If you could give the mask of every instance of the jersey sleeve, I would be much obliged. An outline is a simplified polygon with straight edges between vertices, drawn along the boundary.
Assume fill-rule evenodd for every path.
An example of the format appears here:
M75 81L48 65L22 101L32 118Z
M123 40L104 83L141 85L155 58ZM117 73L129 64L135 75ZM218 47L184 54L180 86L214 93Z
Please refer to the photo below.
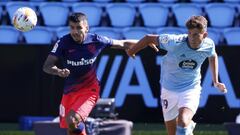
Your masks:
M213 41L212 40L212 45L209 55L209 57L214 56L216 54L215 45Z
M204 43L206 47L208 53L208 57L214 56L216 54L214 41L211 39L207 37L207 38L204 39Z
M158 41L159 39L159 48L164 50L169 51L173 50L175 45L175 41L174 40L176 39L175 35L165 34L160 34L159 37Z
M99 44L103 47L101 48L110 47L111 47L113 43L113 39L109 38L105 36L97 35L97 40L101 43Z
M50 53L50 54L58 57L62 57L63 55L63 42L61 39L57 41L53 47Z

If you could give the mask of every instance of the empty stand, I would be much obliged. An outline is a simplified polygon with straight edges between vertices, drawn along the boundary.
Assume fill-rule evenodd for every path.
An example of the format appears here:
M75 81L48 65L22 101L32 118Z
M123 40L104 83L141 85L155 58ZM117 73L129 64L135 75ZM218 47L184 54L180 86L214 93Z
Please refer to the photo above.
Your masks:
M2 21L2 13L3 11L2 6L0 6L0 24Z
M137 3L146 2L148 0L124 0L127 2L133 3Z
M158 28L156 31L157 34L185 34L186 32L183 28L175 27L161 27L163 28Z
M178 0L156 0L159 2L167 3L171 3L178 2Z
M70 33L70 28L66 26L67 27L61 27L57 28L55 32L56 32L56 35L58 39L67 34Z
M0 36L1 34L0 39L0 43L3 44L14 44L18 43L19 35L20 37L20 32L15 29L14 27L8 26L0 26Z
M226 28L223 30L223 34L226 41L228 45L240 45L240 37L239 39L240 35L240 28L238 27L234 27L230 28Z
M105 3L109 2L113 2L115 0L91 0L94 2Z
M189 4L183 3L185 4L174 4L176 5L172 6L172 10L175 16L177 22L177 26L184 27L185 27L185 24L186 22L191 16L196 15L202 15L202 9L198 6L195 4Z
M109 4L106 6L106 10L110 18L111 24L112 26L117 27L128 27L133 25L136 13L136 9L135 8L132 4L126 3L115 3L113 4Z
M211 0L190 0L190 2L197 3L205 3L213 1Z
M53 34L50 30L45 27L37 27L32 30L27 32L25 32L23 34L27 44L49 44L47 45L51 44L53 38Z
M220 30L212 28L208 28L207 32L208 30L208 37L212 39L214 41L215 45L219 45L219 44L221 41L221 34Z
M90 29L92 34L93 33L103 36L106 36L110 38L117 39L121 39L121 35L119 31L118 33L118 30L115 29L110 27L94 27L96 28L92 28Z
M124 38L127 39L139 39L143 38L146 34L151 34L151 31L148 29L144 27L131 27L127 28L124 28L122 32Z
M92 3L75 3L77 4L73 4L72 9L73 12L81 12L87 15L89 26L96 26L100 25L101 17L102 13L102 9L98 4Z
M221 3L210 3L212 4L208 4L205 6L205 10L209 19L210 23L212 27L229 27L233 26L235 14L235 8L227 4Z
M223 0L224 2L235 3L240 3L240 0Z
M144 22L144 26L149 27L159 27L164 26L168 23L167 22L169 11L169 9L165 6L161 5L163 4L155 3L145 3L147 4L142 4L139 6L139 10Z
M52 27L61 26L65 26L67 24L67 20L69 12L69 8L64 4L55 2L47 2L49 3L44 3L40 4L39 8L43 18L44 24L44 25Z

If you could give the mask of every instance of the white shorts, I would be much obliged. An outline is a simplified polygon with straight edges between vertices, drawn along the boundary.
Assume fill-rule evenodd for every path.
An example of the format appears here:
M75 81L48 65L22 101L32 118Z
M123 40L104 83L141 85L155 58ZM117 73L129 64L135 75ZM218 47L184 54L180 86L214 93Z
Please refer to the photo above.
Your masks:
M199 103L201 91L201 89L190 89L186 91L180 92L176 92L168 90L164 88L162 88L161 93L161 101L163 113L164 121L169 121L175 119L178 115L179 112L178 112L180 108L185 107L191 109L194 114L196 113Z

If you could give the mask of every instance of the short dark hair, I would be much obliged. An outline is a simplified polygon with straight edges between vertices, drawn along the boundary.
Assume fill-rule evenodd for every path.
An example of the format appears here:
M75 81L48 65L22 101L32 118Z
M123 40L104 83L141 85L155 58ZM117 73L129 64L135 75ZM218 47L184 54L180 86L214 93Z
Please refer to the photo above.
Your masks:
M84 13L78 12L74 13L71 13L68 18L68 22L69 21L76 23L82 21L87 21L87 17Z
M201 16L194 16L190 17L190 18L186 23L187 30L188 29L192 29L196 28L202 31L206 31L207 29L207 24L208 22L205 17Z

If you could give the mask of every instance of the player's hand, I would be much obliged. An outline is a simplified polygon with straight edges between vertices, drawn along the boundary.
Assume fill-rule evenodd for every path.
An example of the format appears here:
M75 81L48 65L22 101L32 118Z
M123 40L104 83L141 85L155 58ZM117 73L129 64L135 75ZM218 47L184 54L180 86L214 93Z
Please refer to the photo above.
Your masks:
M128 50L125 50L128 56L134 58L135 58L135 54L133 53L132 53L131 49L126 49Z
M148 45L155 50L157 53L159 50L156 46L156 45L152 43Z
M63 69L60 69L58 72L58 76L63 77L64 78L69 76L70 72L71 71L66 68Z
M227 93L227 91L226 87L224 83L221 83L217 82L219 83L214 83L214 87L218 88L220 92L225 93Z

